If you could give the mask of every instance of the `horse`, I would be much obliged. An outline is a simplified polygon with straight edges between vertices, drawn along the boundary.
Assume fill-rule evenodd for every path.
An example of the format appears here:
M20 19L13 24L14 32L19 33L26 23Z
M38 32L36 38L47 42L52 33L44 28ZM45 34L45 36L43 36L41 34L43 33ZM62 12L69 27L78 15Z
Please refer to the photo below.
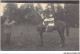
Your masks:
M61 41L60 40L60 45L59 46L63 47L65 42L64 32L66 28L66 35L69 36L69 27L68 23L65 22L61 20L56 20L54 23L54 25L52 29L50 29L52 30L48 32L51 32L55 30L57 30L58 34L59 33ZM39 46L43 46L43 33L47 31L45 31L46 29L46 28L43 24L44 19L37 27L37 31L39 32L41 45Z
M66 33L68 37L69 35L69 28L68 23L61 20L54 20L54 26L52 30L51 31L57 30L59 34L61 39L60 44L60 46L64 46L65 39L64 35L64 31L66 27ZM36 10L32 9L34 14L32 14L36 16L36 19L40 19L35 21L37 22L35 23L39 24L37 26L37 30L39 33L41 42L41 46L43 46L43 33L47 31L45 31L46 29L46 28L43 24L44 19L42 18L45 18L41 16ZM42 12L42 14L43 14L43 13ZM29 19L29 16L28 17Z

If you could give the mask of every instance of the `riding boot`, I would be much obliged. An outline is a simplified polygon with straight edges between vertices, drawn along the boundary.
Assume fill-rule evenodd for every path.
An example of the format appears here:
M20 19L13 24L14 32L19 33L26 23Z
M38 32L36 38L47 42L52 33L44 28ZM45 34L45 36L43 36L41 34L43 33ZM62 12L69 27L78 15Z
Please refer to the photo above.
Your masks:
M46 26L46 33L48 30L48 26Z

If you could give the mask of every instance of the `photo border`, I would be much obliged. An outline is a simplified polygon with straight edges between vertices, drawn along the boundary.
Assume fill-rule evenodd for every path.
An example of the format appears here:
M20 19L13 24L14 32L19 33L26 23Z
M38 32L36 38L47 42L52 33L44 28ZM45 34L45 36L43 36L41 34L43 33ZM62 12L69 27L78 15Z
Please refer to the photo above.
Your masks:
M70 0L68 1L68 0L45 0L45 1L44 0L42 1L42 0L28 0L26 1L26 0L1 0L2 3L79 3L79 0L76 0L76 1L75 0ZM38 53L41 53L41 51L34 51L34 52L33 51L26 51L26 52L24 51L22 52L22 54L25 54L23 52L25 52L25 53L30 53L31 52L31 53L35 53L38 54ZM51 52L51 53L58 53L59 51L48 51L50 53ZM64 52L73 52L73 51L60 51L60 53L59 53L60 54L60 53L64 53ZM13 53L15 54L15 53L21 53L16 51L14 52L9 51L10 52L10 54ZM0 23L0 37L1 37L1 23ZM79 50L80 50L80 36L79 36ZM1 50L1 38L0 38L0 50ZM42 51L43 54L46 53L47 51ZM4 52L4 53L6 53L6 51L1 52L2 53ZM79 52L79 51L74 51L74 52ZM0 18L0 22L1 22L1 18ZM79 9L80 9L80 6L79 6ZM79 13L80 13L80 10L79 10ZM80 28L79 31L80 31ZM80 16L80 14L79 15ZM80 21L79 22L80 23ZM80 34L80 32L79 33ZM80 18L80 17L79 17ZM80 19L79 19L80 20ZM79 25L80 26L80 25ZM7 53L8 53L8 52Z

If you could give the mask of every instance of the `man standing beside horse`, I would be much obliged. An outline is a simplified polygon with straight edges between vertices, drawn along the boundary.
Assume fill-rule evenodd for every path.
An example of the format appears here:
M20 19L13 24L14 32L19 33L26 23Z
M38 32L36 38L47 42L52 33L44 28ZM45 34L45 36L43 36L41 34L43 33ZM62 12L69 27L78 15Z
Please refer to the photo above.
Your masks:
M6 44L10 45L8 44L10 44L11 34L11 27L14 26L15 21L11 20L8 18L7 18L4 23L4 31L6 38Z

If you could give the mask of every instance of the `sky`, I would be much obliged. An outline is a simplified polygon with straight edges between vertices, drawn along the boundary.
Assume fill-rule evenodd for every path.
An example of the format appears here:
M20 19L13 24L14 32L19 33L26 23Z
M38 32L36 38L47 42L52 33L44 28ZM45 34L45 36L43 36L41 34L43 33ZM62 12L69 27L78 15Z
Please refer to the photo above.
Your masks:
M4 9L7 3L0 3L0 16L2 16L4 11ZM40 3L43 8L43 10L46 9L47 3ZM22 5L26 3L17 3L18 8L20 8L21 4ZM34 7L38 6L37 5L37 3L34 3ZM63 8L64 8L64 4L60 4ZM56 2L54 5L57 6Z
M4 15L3 14L3 13L6 3L0 3L0 16Z

